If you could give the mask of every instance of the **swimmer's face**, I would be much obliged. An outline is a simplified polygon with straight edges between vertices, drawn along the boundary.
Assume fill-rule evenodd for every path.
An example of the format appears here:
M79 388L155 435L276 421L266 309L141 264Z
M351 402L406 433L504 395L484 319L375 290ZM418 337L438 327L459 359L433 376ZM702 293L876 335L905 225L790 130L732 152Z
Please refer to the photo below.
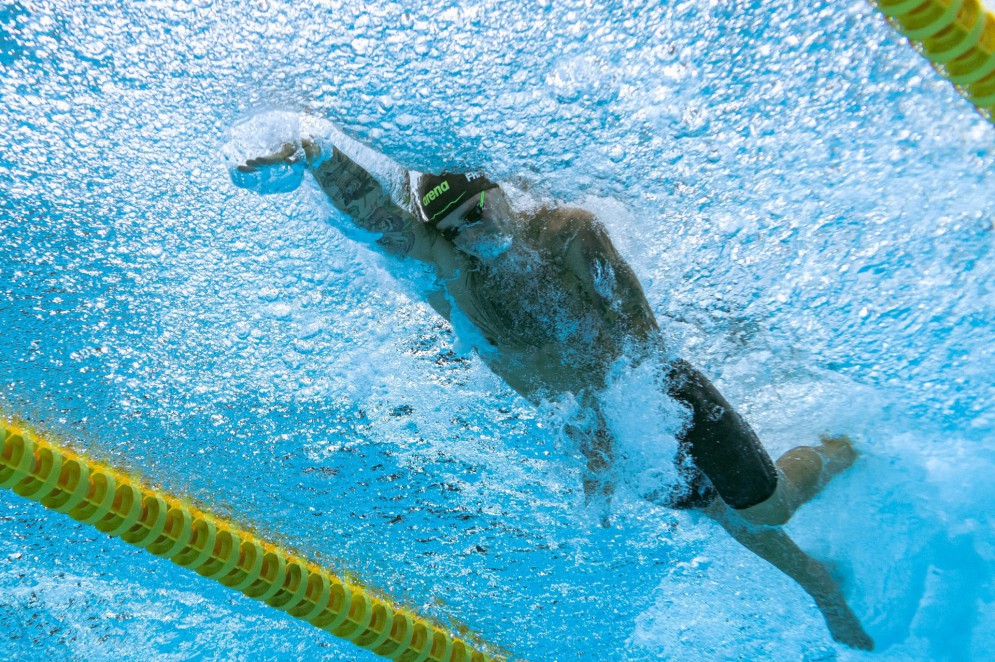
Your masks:
M507 202L500 188L493 188L481 192L462 204L436 224L436 228L440 230L446 238L452 240L469 229L480 225L503 225L507 219Z
M511 244L513 232L513 213L501 188L492 188L478 194L458 207L439 222L436 226L446 238L453 242L459 249L483 259L493 259L505 251Z

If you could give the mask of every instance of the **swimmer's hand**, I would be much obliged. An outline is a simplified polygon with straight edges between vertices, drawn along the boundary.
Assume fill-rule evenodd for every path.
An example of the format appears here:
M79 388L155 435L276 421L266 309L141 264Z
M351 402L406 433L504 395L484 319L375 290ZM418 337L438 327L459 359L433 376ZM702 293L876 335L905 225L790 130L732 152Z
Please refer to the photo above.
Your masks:
M236 171L247 174L258 172L268 167L280 165L294 166L303 163L309 166L319 159L321 152L320 148L312 139L304 138L299 143L289 142L285 143L276 151L270 154L249 159L236 167Z
M284 111L269 111L255 114L233 126L229 133L229 139L222 151L232 182L237 186L263 194L282 193L293 191L300 185L306 172L319 163L322 157L322 150L319 136L323 127L318 121L300 113Z
M261 194L284 193L293 191L299 186L305 173L320 158L320 149L314 141L305 139L282 143L274 152L259 156L247 158L229 171L233 183L237 186L255 191Z
M585 513L588 518L596 522L600 528L611 528L610 512L611 500L615 487L609 483L586 477L583 482L585 505Z

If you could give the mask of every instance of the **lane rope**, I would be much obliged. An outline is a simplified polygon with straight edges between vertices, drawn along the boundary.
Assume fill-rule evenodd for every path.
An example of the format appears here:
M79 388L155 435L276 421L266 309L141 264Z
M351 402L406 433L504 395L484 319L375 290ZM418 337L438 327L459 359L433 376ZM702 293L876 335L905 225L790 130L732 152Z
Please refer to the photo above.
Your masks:
M0 485L19 495L159 556L383 657L398 662L502 662L506 659L476 649L440 626L399 607L324 568L158 490L151 489L122 472L86 459L37 433L0 421Z
M995 16L984 7L979 0L872 0L872 4L885 15L892 26L908 38L914 48L931 61L936 69L956 86L959 91L990 121L995 122Z

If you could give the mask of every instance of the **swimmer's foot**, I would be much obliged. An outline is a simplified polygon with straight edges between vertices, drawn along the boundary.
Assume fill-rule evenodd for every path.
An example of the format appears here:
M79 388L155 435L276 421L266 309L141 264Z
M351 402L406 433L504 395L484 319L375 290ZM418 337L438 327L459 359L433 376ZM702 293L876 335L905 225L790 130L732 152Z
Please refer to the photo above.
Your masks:
M831 478L851 467L857 458L858 454L854 447L853 441L846 435L821 435L821 445L815 449L823 459L823 472L827 481Z
M828 628L834 640L851 648L868 651L872 651L874 647L874 641L865 631L859 621L842 598L836 599L816 600L817 605L824 616Z

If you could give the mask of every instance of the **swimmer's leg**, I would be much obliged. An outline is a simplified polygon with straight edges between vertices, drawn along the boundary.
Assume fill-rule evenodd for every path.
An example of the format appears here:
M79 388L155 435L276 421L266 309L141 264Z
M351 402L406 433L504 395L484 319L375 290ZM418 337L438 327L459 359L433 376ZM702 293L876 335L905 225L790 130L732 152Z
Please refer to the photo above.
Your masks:
M848 606L840 588L825 564L810 557L798 547L782 529L751 525L737 516L740 511L734 511L724 504L721 499L716 499L704 509L707 515L718 522L742 545L792 578L814 599L825 620L834 640L850 647L863 650L872 650L874 645L872 638L865 632L859 621Z
M800 506L813 498L828 484L831 479L851 466L857 456L851 440L844 435L823 437L820 446L800 446L788 451L776 461L779 476L776 490L767 500L745 509L735 511L737 515L754 524L776 526L786 523Z

